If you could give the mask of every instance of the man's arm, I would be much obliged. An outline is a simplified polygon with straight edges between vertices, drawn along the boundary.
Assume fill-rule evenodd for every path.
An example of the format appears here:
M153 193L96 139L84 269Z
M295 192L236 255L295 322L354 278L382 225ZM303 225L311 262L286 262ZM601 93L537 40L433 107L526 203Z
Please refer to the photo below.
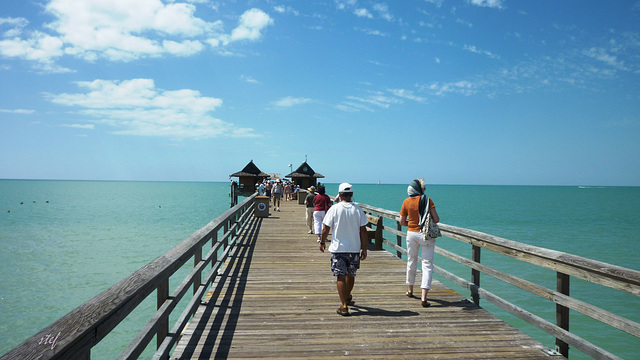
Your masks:
M361 260L365 260L367 256L367 233L366 226L361 226L360 228L360 232L361 252Z
M326 241L331 229L329 226L325 225L323 225L323 228L321 234L320 251L323 252L324 252L325 248L326 244L325 246Z

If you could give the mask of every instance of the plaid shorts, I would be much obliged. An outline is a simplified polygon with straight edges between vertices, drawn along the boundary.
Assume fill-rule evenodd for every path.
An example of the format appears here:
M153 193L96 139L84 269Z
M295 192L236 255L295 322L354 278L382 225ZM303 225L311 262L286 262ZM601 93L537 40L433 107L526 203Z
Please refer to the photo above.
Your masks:
M360 253L331 253L331 268L333 272L333 276L342 276L351 275L355 276L357 270L360 266Z

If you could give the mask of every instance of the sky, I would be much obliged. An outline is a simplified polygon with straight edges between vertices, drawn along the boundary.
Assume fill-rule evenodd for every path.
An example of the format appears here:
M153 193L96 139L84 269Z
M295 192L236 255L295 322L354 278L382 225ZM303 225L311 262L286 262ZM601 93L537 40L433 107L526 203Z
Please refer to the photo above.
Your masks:
M253 1L173 0L1 0L0 6L0 179L132 180L137 181L225 181L252 160L264 172L286 175L305 161L329 183L406 183L421 177L429 184L640 186L640 1L564 0L519 1L511 0L406 0L388 1L342 0L257 0Z

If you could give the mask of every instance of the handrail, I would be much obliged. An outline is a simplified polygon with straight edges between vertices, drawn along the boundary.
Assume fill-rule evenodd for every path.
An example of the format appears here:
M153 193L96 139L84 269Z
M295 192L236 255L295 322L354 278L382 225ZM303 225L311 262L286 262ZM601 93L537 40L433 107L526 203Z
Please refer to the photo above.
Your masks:
M226 255L238 234L253 212L255 193L242 202L227 211L165 253L103 292L81 305L11 350L2 356L0 360L19 359L90 359L91 349L96 345L154 291L157 292L159 310L120 357L126 359L137 357L157 333L159 346L163 345L167 335L169 315L192 284L196 294L185 312L192 313L204 294L204 290L211 284L223 259L219 259L205 282L200 282L200 275L208 264L216 258L218 249L224 248ZM170 298L168 284L170 277L190 259L194 259L194 269L174 292ZM212 249L205 259L201 259L203 245L212 240ZM179 326L183 328L186 323L184 312L178 322L183 321ZM218 239L218 233L221 229L225 230L222 238Z
M601 359L620 359L617 356L569 332L569 308L596 320L640 338L640 323L628 319L569 296L569 278L573 276L597 284L635 295L640 297L640 271L626 268L558 251L542 248L471 230L440 223L439 226L444 236L472 245L472 256L471 260L436 246L437 253L472 269L472 283L437 266L433 266L436 272L461 286L470 290L473 301L478 304L481 297L548 333L556 337L556 348L563 356L568 357L568 346L570 345L590 356ZM480 286L480 272L556 303L556 324L551 323L526 311L493 294ZM480 263L480 252L482 248L526 262L556 271L558 280L557 290L552 290L490 267ZM402 246L402 238L406 238L406 232L403 232L399 222L400 216L398 212L363 204L359 204L367 213L395 221L395 227L385 226L383 222L377 222L384 230L396 236L396 243L383 239L376 239L376 244L383 243L396 251L396 256L406 255L407 251Z

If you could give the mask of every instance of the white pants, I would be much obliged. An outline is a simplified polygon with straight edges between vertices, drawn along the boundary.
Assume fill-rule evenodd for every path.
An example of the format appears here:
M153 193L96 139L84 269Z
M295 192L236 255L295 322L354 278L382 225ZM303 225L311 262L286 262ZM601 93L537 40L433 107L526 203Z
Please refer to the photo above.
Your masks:
M414 285L417 270L418 250L420 250L422 259L422 274L421 289L431 289L431 285L433 274L433 264L435 244L435 239L429 240L427 241L423 240L422 234L419 232L408 231L406 240L408 253L406 277L406 285Z
M314 221L314 230L317 235L321 234L322 230L322 222L325 216L326 212L324 211L314 211L313 215Z

